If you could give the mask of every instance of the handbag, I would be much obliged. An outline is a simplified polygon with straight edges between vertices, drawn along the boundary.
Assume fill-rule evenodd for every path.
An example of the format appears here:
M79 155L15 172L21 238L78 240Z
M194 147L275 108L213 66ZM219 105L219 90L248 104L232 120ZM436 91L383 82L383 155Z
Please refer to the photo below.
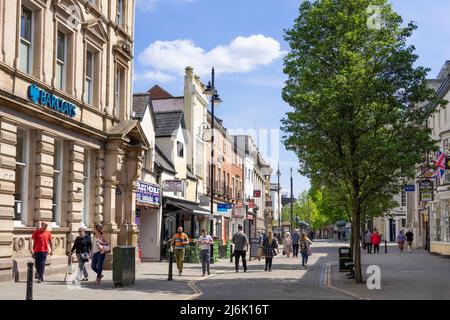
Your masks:
M312 251L310 245L308 245L307 248L307 252L308 256L311 256L312 255Z
M82 253L81 252L80 257L81 262L87 262L89 261L89 257L90 257L89 253Z

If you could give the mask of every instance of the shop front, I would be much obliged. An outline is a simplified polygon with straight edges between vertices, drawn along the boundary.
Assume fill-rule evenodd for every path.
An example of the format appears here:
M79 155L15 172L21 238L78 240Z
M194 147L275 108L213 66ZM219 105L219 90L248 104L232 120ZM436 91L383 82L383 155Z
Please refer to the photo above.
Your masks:
M450 191L445 193L439 193L439 197L438 201L431 203L430 208L430 214L429 218L430 228L430 252L432 253L439 254L445 256L450 256ZM428 215L423 215L427 218L424 220L428 220Z

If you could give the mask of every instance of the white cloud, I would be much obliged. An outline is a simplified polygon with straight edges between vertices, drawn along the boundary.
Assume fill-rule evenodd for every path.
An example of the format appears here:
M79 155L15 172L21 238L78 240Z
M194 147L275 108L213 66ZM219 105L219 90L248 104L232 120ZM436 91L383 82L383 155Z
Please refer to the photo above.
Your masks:
M158 71L145 71L142 73L138 72L134 74L134 81L137 82L154 82L165 83L170 82L175 80L176 78L175 76Z
M186 39L180 39L172 41L156 41L148 46L139 56L139 60L142 65L151 67L157 70L182 75L186 66L192 66L197 74L202 75L208 75L213 65L218 73L243 73L251 71L261 65L268 65L285 54L281 49L280 43L272 38L260 34L247 37L239 36L226 45L220 45L208 51L196 45L192 40Z

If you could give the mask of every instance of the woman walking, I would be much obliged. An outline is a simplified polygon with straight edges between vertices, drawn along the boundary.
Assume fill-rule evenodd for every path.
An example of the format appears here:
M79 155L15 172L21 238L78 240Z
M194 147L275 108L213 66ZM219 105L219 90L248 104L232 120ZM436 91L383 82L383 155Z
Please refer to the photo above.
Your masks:
M310 246L312 243L312 241L307 237L305 233L302 233L299 245L300 247L300 251L302 258L302 265L306 270L307 268L308 256L309 256L311 252L310 250Z
M96 225L94 230L95 234L94 243L94 253L91 266L93 271L97 273L96 284L100 283L103 276L102 272L103 270L103 265L105 258L107 252L110 251L110 246L105 236L101 225Z
M264 250L266 259L265 264L265 271L270 271L271 273L273 256L275 255L275 251L277 255L278 253L278 245L276 241L273 236L273 231L269 229L267 237L264 239L263 246Z
M288 259L290 256L292 245L292 239L289 232L287 232L284 239L284 247L285 253Z
M405 237L403 233L403 231L400 231L399 235L397 237L397 241L401 254L403 251L405 241Z
M85 232L85 228L81 227L78 230L80 236L77 237L71 250L71 256L75 252L78 260L79 268L77 275L77 281L80 281L82 273L84 276L81 281L88 281L88 273L86 269L86 264L92 256L92 243L90 238Z

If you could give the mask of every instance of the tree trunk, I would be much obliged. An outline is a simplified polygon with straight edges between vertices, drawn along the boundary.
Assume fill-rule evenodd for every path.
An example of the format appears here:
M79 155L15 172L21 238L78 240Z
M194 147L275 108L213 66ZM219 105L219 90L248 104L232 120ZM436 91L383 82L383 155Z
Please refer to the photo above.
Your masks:
M359 203L355 203L355 206L353 212L353 218L354 224L352 224L354 227L354 237L353 250L354 248L353 254L354 258L355 278L355 282L358 283L362 283L361 260L361 248L359 239L360 237L360 219L361 209Z

